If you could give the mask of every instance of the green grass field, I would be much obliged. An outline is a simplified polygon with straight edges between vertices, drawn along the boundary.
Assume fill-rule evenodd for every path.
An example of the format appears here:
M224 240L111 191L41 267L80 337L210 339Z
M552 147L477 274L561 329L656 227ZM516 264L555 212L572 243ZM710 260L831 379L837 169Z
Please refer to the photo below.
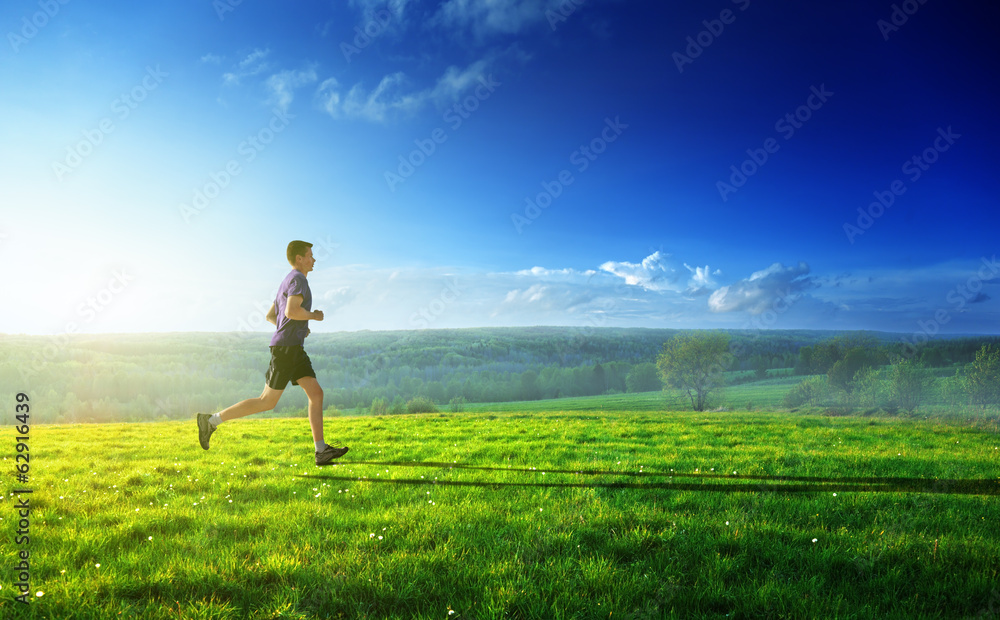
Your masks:
M690 401L680 390L628 393L500 403L469 404L464 407L468 412L530 412L565 411L618 411L622 412L661 411L665 409L691 409ZM754 382L720 388L713 391L709 408L746 409L749 403L754 409L779 407L785 395L792 386L801 381L804 377L778 377Z
M241 419L220 426L207 453L198 446L195 422L32 427L31 604L14 603L16 499L7 494L1 512L4 535L0 614L4 618L405 618L450 619L551 618L968 618L1000 612L1000 436L967 425L915 420L760 413L674 413L658 411L485 412L326 419L327 440L352 447L339 466L316 468L306 419Z
M786 394L799 382L826 376L791 376L782 374L762 380L723 386L712 391L706 409L736 412L783 411L793 414L838 415L849 414L897 419L921 419L949 423L974 424L995 433L1000 431L1000 411L995 407L974 407L964 403L956 403L946 392L945 379L940 377L934 379L926 390L924 399L916 411L888 413L882 409L863 405L859 402L853 405L844 404L842 393L833 390L819 402L790 410L782 405ZM471 403L464 406L464 411L480 413L503 412L583 412L587 411L654 412L669 410L691 410L690 399L680 390L671 389L652 392L611 394L530 401L495 403ZM746 376L753 373L727 373Z

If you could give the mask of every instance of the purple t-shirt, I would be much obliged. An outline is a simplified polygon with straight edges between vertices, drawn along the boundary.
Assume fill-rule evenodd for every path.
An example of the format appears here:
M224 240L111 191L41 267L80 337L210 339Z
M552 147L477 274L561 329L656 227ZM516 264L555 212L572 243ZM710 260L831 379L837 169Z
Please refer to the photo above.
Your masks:
M280 285L274 302L275 312L277 316L277 329L271 340L271 346L302 346L308 331L308 321L288 319L285 315L287 300L289 296L301 295L303 299L301 307L307 311L311 310L311 292L307 280L306 275L294 268L284 279Z

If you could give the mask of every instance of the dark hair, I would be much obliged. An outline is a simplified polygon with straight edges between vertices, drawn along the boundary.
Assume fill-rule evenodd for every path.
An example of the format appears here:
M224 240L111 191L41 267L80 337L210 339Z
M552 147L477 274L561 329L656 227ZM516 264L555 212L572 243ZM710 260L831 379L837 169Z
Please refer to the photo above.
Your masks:
M299 240L294 240L288 244L286 254L289 263L294 267L295 265L295 256L304 256L308 250L314 244Z

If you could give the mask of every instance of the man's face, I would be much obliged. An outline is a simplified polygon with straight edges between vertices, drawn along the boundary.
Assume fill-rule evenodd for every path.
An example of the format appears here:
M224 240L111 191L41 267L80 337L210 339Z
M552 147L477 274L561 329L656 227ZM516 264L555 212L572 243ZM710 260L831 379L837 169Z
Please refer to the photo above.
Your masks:
M297 265L300 271L304 273L308 273L313 270L316 261L313 255L312 250L310 247L304 255L296 257Z

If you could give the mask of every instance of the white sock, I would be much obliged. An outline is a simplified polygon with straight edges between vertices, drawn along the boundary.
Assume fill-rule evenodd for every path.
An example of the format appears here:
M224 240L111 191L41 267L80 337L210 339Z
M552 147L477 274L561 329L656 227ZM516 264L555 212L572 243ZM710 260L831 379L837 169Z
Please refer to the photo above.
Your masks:
M209 419L210 424L215 428L224 421L220 418L220 413L214 413Z
M326 442L321 441L319 442L314 442L316 450L316 452L320 452L324 450L327 446Z

